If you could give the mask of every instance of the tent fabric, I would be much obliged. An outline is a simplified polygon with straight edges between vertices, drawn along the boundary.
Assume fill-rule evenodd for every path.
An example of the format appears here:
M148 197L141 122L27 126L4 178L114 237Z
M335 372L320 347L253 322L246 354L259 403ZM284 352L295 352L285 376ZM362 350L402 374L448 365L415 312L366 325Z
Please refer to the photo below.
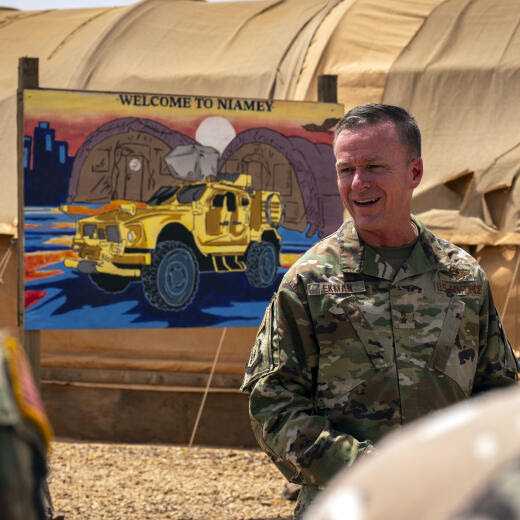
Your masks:
M297 10L294 2L280 1L246 2L217 4L193 1L148 0L135 5L134 9L112 26L78 74L78 80L86 89L117 90L143 90L145 80L147 90L200 94L227 95L250 97L269 97L275 81L277 69L290 49L293 40L328 4L335 3L328 0L299 0ZM276 46L271 38L265 39L266 34L275 35Z
M423 214L429 218L432 206L439 210L431 224L453 218L448 230L452 232L462 229L466 235L479 235L483 226L502 234L509 233L513 244L518 244L520 228L519 211L520 186L516 180L520 172L520 106L517 99L520 91L520 11L516 0L493 1L489 0L448 0L433 10L421 29L393 65L388 74L383 101L406 107L417 119L423 135L423 156L426 173L415 195L413 208L420 218ZM454 193L453 177L465 172L473 172L473 179L465 187L464 193ZM494 243L491 235L485 243Z
M510 342L515 349L520 350L520 282L518 266L520 261L520 247L508 245L501 246L485 246L476 251L476 257L489 279L493 292L495 303L501 314L502 321ZM509 299L507 309L505 309L506 300L509 294Z
M348 0L341 3L331 15L320 27L316 34L314 45L308 51L308 65L303 70L295 93L298 99L316 100L317 77L322 74L338 74L338 98L345 106L346 110L363 103L381 101L388 71L394 62L422 25L434 8L444 0L424 0L417 2L406 0L393 0L386 2L375 0ZM321 46L326 42L325 48Z

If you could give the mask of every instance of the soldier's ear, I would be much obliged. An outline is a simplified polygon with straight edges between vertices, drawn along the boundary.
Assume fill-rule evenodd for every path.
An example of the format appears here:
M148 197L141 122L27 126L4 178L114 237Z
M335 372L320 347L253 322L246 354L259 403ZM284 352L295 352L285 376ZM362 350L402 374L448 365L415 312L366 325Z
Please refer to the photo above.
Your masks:
M410 185L412 189L416 188L420 183L422 179L423 173L423 162L421 157L414 159L409 163Z

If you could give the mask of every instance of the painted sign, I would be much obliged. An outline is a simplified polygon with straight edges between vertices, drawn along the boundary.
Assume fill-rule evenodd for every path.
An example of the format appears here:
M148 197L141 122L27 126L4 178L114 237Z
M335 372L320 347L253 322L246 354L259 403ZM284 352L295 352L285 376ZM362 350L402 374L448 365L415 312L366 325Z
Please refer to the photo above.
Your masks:
M333 128L343 114L341 105L181 95L110 93L51 90L25 90L24 95L24 200L25 329L257 326L267 303L287 268L313 243L335 230L342 221L342 205L337 191L332 146Z

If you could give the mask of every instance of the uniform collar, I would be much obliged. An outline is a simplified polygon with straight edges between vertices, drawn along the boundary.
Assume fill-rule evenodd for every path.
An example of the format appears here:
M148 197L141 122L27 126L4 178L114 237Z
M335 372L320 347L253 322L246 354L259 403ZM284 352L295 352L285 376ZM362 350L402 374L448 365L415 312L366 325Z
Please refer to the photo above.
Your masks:
M445 271L449 274L454 270L454 262L450 258L445 248L436 236L417 219L412 216L412 220L418 228L419 234L418 239L408 259L403 265L397 277L392 267L371 248L367 248L360 239L351 218L346 220L337 232L337 239L341 254L341 267L343 272L350 273L361 273L374 277L395 281L433 270Z

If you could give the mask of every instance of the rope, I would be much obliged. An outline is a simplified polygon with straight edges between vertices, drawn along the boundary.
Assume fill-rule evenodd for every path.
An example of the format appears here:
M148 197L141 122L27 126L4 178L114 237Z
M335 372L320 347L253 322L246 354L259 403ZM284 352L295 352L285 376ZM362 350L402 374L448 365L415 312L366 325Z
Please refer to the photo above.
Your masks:
M225 327L222 332L219 344L214 358L213 363L204 393L198 412L189 443L189 447L191 448L198 428L199 422L206 400L212 380L217 362L227 329L227 327Z
M518 248L517 249L517 259L514 271L512 277L511 281L506 298L502 312L502 314L505 320L505 318L510 298L514 285L518 270L520 263L520 247Z
M8 263L12 255L13 250L16 240L13 236L11 239L9 248L6 251L4 255L0 261L0 284L4 285L4 279L3 277L5 273Z

